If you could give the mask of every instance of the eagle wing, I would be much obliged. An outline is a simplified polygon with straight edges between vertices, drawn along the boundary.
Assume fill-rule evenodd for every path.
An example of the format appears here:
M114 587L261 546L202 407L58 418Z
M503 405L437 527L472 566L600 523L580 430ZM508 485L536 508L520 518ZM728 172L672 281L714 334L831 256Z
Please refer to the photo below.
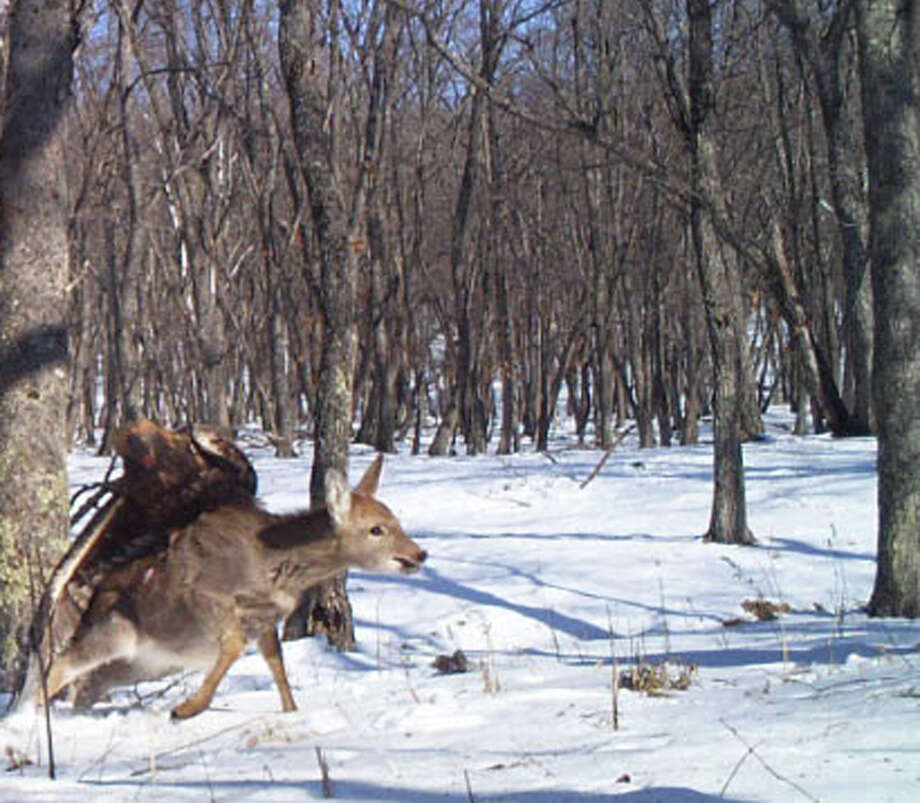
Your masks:
M96 588L111 573L128 564L164 552L169 546L170 534L194 521L201 513L225 504L252 502L257 484L255 471L244 453L221 430L201 425L170 431L148 420L139 420L122 429L115 437L115 450L122 460L123 473L113 481L104 483L90 504L80 509L78 519L87 520L54 570L44 592L30 632L34 659L37 650L46 667L51 656L67 647L91 603ZM38 662L32 659L24 688L37 680Z

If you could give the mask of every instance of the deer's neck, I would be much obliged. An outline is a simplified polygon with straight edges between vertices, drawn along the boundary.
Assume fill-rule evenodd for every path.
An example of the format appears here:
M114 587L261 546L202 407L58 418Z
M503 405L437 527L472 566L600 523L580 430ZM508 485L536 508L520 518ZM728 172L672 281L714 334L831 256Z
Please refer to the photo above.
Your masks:
M260 536L265 548L268 574L273 587L281 599L287 600L286 607L294 608L302 592L309 587L337 575L349 567L343 551L341 537L337 536L331 518L324 507L302 513L277 518L270 526L265 528Z

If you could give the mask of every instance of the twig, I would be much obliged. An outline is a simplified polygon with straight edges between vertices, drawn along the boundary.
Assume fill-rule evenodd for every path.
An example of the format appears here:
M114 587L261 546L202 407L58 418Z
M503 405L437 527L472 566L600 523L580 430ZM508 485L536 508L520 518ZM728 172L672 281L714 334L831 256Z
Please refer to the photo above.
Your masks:
M56 777L56 768L54 755L50 708L50 701L48 693L47 674L41 643L35 644L30 633L30 639L38 666L38 674L41 691L48 752L48 778L54 780ZM29 584L31 601L33 612L33 619L38 606L35 579L36 568L42 576L41 556L37 544L33 544L34 550L34 556L29 565ZM54 645L48 645L50 649Z
M747 751L737 763L733 769L721 790L719 796L724 797L729 785L748 756L752 756L776 779L792 787L806 798L814 803L819 803L819 799L812 795L800 785L774 770L756 751L756 746L749 745L736 729L720 717L719 722L728 730L746 747Z
M211 774L208 767L207 760L204 751L199 749L199 758L201 765L204 769L206 782L208 787L210 803L215 803L216 798L215 797L214 787L211 778Z
M334 797L334 786L329 774L328 763L320 747L317 745L315 749L316 756L321 773L321 778L323 794L323 798L330 798Z
M263 717L254 717L254 718L218 730L210 734L183 744L170 748L155 754L152 757L152 764L161 768L163 759L167 757L195 747L231 732L243 729L255 723L260 721ZM129 776L133 777L148 774L150 771L150 765L148 767L132 771Z
M403 666L408 690L412 699L416 704L420 704L421 700L418 694L412 684L410 673L410 664L407 656Z
M472 791L471 786L468 770L464 769L464 775L466 787L467 794L469 803L475 803L475 798Z
M615 449L633 429L634 425L629 425L619 433L613 443L607 448L595 467L589 475L578 487L583 490L599 473Z
M116 481L112 481L111 477L116 467L117 456L113 456L105 475L102 481L82 485L72 495L70 499L70 508L72 509L78 498L91 491L97 491L88 501L84 503L78 511L71 515L71 527L81 520L88 510L97 506L100 499L107 493L120 495L120 488Z
M730 784L743 764L752 753L753 755L753 748L748 748L747 752L742 755L742 756L734 766L722 788L718 796L723 798Z
M146 706L151 700L157 700L163 698L172 692L172 690L186 682L194 672L185 672L174 679L166 682L161 687L142 695L139 689L140 682L133 684L132 692L136 705L142 707Z
M78 499L84 495L94 491L93 495L86 501L82 503L81 507L72 513L70 519L72 528L76 526L90 510L98 510L100 507L99 502L106 494L117 495L120 493L117 485L103 481L82 486L71 496L70 503L71 510Z
M608 604L607 609L608 629L611 659L612 682L611 717L611 726L612 730L617 731L619 727L618 697L620 681L619 675L618 660L616 654L614 630L613 631L611 612Z
M579 489L584 489L600 472L612 453L612 449L607 449L586 479L579 484Z

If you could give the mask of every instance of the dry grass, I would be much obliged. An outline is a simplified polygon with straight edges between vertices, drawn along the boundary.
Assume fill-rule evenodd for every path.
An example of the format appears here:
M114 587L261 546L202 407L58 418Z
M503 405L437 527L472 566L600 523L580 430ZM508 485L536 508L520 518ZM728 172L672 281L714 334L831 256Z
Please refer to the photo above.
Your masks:
M778 618L779 614L789 613L791 609L787 603L777 603L764 599L748 599L741 602L741 607L760 621L772 621Z
M672 659L655 664L643 661L621 672L619 676L619 687L643 693L649 696L667 696L674 691L685 691L690 687L697 673L697 668L695 664Z
M470 668L468 660L462 650L458 649L451 655L441 654L436 657L432 665L441 674L455 674L468 672Z
M753 616L758 621L773 621L778 619L779 615L791 612L790 606L786 602L777 603L759 597L759 599L746 599L741 604L742 609ZM736 617L721 621L724 627L734 627L748 623L752 620L742 617Z
M7 763L6 772L20 771L26 767L33 764L32 760L24 753L11 745L6 745L5 752Z

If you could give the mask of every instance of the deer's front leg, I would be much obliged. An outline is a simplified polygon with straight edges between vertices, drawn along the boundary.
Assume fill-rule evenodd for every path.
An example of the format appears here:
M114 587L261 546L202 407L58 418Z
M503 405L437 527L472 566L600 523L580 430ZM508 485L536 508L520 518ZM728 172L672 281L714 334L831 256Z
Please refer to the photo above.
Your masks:
M281 697L283 711L288 712L297 710L291 691L283 662L283 658L277 632L276 626L272 625L269 629L263 632L258 641L259 648L265 660L269 667Z
M220 653L216 662L205 678L199 690L171 711L172 719L185 719L199 714L209 706L219 683L230 667L245 651L246 640L242 633L235 630L221 637L220 646Z

